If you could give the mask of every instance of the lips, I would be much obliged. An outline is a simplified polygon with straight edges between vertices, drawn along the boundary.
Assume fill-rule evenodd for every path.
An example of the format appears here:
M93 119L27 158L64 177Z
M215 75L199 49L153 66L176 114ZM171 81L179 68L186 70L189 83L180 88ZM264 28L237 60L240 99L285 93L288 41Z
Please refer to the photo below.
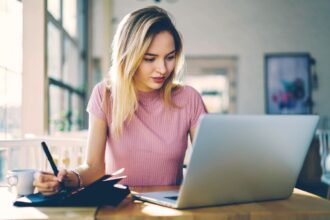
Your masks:
M165 77L152 77L152 79L155 83L160 84L164 82L165 81Z

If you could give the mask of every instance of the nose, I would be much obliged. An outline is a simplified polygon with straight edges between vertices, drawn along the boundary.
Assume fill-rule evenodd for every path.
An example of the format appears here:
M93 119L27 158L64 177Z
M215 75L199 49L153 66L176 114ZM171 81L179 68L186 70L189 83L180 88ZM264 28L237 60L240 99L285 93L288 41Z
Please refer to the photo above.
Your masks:
M164 60L160 60L157 64L157 68L156 71L161 74L163 75L165 74L167 70L166 66L166 62Z

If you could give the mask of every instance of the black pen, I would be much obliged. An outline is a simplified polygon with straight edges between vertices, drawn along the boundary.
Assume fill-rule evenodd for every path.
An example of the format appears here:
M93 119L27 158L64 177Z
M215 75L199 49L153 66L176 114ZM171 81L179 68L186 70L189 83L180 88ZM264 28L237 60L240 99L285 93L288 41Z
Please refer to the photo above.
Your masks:
M57 167L49 150L48 147L45 142L41 142L42 147L50 164L55 176L57 177L58 173L58 171ZM64 185L62 181L61 183L60 181L61 189L64 189Z

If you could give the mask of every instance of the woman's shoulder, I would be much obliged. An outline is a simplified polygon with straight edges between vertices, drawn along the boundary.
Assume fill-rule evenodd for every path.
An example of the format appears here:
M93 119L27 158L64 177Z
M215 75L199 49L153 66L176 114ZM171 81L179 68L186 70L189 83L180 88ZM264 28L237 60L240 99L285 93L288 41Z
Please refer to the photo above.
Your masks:
M107 91L110 92L111 90L111 84L109 80L105 79L106 80L103 80L99 82L94 86L93 90L97 91L98 93L103 94Z
M181 106L181 107L185 106L189 107L188 106L194 105L202 100L202 98L200 94L196 89L191 86L187 85L181 85L177 87L176 87L175 91L172 94L173 101L177 106Z
M173 95L176 96L187 96L189 97L198 95L199 96L200 96L199 92L196 89L189 85L185 85L180 84L176 85L176 86L173 91Z

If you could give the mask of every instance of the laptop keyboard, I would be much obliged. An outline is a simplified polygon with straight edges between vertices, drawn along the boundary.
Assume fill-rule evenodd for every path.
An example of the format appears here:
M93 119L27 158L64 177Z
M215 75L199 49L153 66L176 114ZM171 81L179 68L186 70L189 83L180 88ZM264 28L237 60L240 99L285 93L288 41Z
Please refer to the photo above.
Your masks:
M178 196L172 196L168 197L164 197L167 199L173 200L177 200Z

